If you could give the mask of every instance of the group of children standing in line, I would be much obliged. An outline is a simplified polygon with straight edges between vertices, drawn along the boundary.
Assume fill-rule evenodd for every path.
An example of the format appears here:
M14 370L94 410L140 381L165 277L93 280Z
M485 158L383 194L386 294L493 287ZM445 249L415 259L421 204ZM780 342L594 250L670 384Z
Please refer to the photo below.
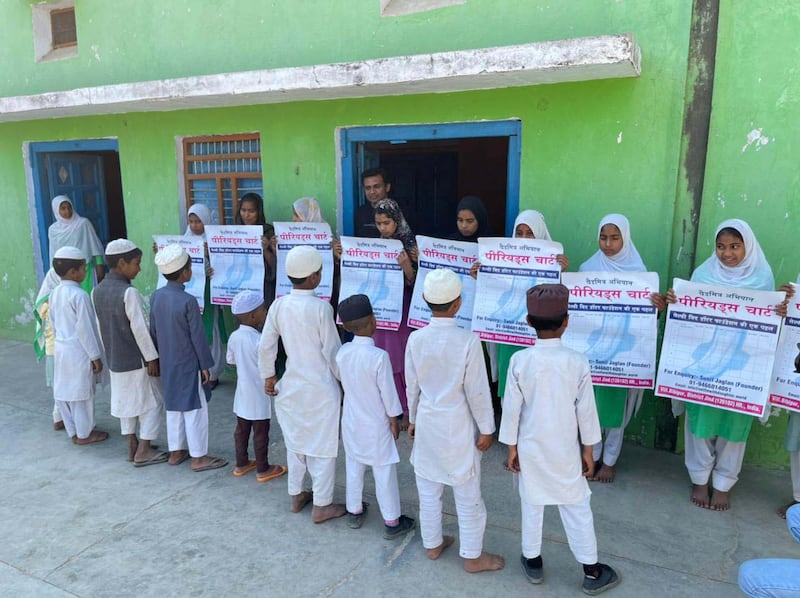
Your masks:
M473 572L503 568L505 560L481 548L487 513L480 495L480 454L491 446L495 423L483 350L477 336L456 326L454 317L461 305L461 281L449 269L432 272L424 280L424 297L432 312L431 324L420 331L390 334L379 344L372 307L366 295L345 298L338 306L339 317L354 339L342 347L330 304L313 295L321 277L321 256L312 247L297 247L288 253L286 267L294 290L274 302L274 244L265 233L264 251L266 270L264 294L244 292L236 296L231 309L241 325L228 339L227 362L236 365L236 477L255 470L259 482L287 474L293 513L313 502L312 519L317 523L348 514L349 526L359 528L368 510L362 498L364 469L372 467L386 538L397 538L414 528L415 521L401 513L396 468L399 461L395 441L405 425L414 442L411 459L416 474L422 541L432 560L454 541L441 530L441 497L444 485L454 488L464 569ZM101 372L103 348L111 375L111 407L129 441L128 457L137 467L165 461L175 465L191 457L195 472L225 466L225 459L208 455L208 398L218 313L205 329L196 302L181 286L191 278L191 260L178 245L167 246L154 259L169 283L152 295L149 328L140 295L129 283L139 273L142 251L125 239L110 242L104 253L109 272L90 297L77 287L86 276L87 249L67 245L54 251L53 270L62 282L43 294L55 335L54 397L68 433L78 445L104 440L108 434L94 430L92 375ZM561 285L541 285L527 291L528 324L537 330L537 345L514 354L500 344L496 361L504 407L498 440L509 446L506 467L519 475L522 507L522 568L529 582L542 582L541 528L544 505L558 505L574 556L585 568L583 591L594 595L619 583L619 573L598 561L587 479L612 481L625 427L641 401L641 393L610 391L607 398L596 396L585 356L561 346L560 338L568 324L568 290ZM723 511L740 466L751 418L693 404L687 407L687 464L693 484L692 502ZM692 281L746 288L774 288L772 273L749 226L741 220L725 221L716 232L716 252L693 274ZM599 251L580 267L582 271L645 271L624 216L611 214L601 221L598 234ZM405 243L399 261L406 276L409 299L415 276L416 245L398 204L380 197L373 206L376 233ZM472 241L488 230L485 207L472 196L459 204L456 239ZM267 453L271 407L266 395L273 397L286 445L287 466L269 464ZM342 395L341 430L346 454L347 504L332 503ZM526 209L515 221L515 236L550 239L542 214ZM800 500L800 426L794 413L786 442L791 454L795 501ZM266 226L261 197L241 199L238 221ZM193 205L186 234L202 234L210 216ZM158 434L165 406L169 452L159 452L149 444ZM295 203L295 218L322 218L306 198ZM676 299L670 290L665 297L655 292L650 300L660 310ZM285 372L278 382L276 367L280 339L286 354ZM249 432L254 436L255 461L248 460ZM306 470L312 477L312 492L303 489ZM558 256L563 270L569 266L567 256Z

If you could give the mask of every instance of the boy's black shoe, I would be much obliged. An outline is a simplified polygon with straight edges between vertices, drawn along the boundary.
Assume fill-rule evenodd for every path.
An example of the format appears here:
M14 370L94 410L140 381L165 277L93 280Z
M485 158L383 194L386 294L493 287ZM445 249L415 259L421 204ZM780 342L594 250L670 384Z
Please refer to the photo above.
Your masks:
M354 529L358 529L362 527L365 518L367 514L368 507L368 503L362 501L362 512L358 514L348 513L348 524L350 528Z
M596 595L615 587L619 584L621 580L619 575L613 568L606 564L598 563L599 574L595 577L585 573L582 589L585 594L590 595Z
M397 525L393 526L385 525L384 539L393 540L407 533L415 528L416 522L413 518L408 517L404 515L401 515Z
M543 576L543 564L541 556L535 558L529 559L522 554L520 558L523 572L528 581L533 584L540 584L544 581Z

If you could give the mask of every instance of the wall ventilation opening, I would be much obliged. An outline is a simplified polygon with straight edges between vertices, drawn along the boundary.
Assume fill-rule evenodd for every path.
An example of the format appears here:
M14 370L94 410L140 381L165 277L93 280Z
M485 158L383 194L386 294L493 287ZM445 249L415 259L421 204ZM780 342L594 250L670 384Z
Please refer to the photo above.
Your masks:
M381 16L387 17L396 16L400 16L424 12L456 5L465 4L467 0L380 0Z
M33 32L34 49L36 62L45 62L78 56L77 33L74 0L60 0L56 2L46 2L38 4L32 6Z

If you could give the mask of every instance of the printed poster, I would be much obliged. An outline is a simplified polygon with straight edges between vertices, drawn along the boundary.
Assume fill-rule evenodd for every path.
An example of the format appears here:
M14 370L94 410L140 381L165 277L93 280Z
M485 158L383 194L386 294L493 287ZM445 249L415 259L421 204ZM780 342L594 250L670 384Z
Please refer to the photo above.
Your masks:
M455 317L457 325L470 331L475 293L475 280L470 275L470 269L477 260L479 246L475 243L446 240L417 235L416 239L419 253L417 274L408 317L408 327L421 328L429 324L431 316L430 310L423 298L423 290L424 280L428 273L439 268L447 268L458 274L462 282L462 305Z
M277 241L276 292L276 298L289 294L293 286L286 273L286 256L293 247L304 245L315 247L319 252L322 258L322 279L320 285L314 290L317 296L327 301L331 298L333 290L333 277L334 267L332 250L330 245L333 238L330 227L327 223L281 222L273 222Z
M477 332L482 340L520 346L529 346L535 344L535 330L527 325L526 318L527 314L526 293L529 288L541 283L559 283L561 274L561 267L556 261L556 255L564 253L561 243L543 240L519 238L480 238L478 244L481 267L478 274L472 322L472 331Z
M404 276L397 259L403 248L402 241L391 239L381 239L350 237L341 237L342 248L340 293L339 297L341 301L355 294L364 294L369 297L376 318L378 329L398 330L402 320L403 296L405 284Z
M569 324L562 338L563 345L585 354L590 363L593 384L603 386L653 389L655 380L657 336L657 311L650 301L650 295L659 289L658 273L604 272L562 273L561 282L570 290L569 307Z
M204 243L201 237L174 235L152 235L158 251L170 244L178 244L186 250L192 260L192 279L184 285L185 291L196 298L201 312L204 312L204 299L206 279L205 256ZM162 288L168 281L159 271L156 288Z
M265 271L262 244L263 227L257 225L206 225L205 229L210 260L210 264L214 271L211 281L211 303L218 305L231 305L234 295L245 290L263 293Z
M656 383L656 395L700 404L760 417L764 412L769 393L775 355L782 319L775 314L774 306L783 301L785 293L760 291L694 283L675 278L673 286L678 302L668 306L667 319Z
M796 284L795 293L787 308L787 316L784 320L777 347L770 391L769 403L794 411L800 412L800 373L796 364L800 351L800 298Z

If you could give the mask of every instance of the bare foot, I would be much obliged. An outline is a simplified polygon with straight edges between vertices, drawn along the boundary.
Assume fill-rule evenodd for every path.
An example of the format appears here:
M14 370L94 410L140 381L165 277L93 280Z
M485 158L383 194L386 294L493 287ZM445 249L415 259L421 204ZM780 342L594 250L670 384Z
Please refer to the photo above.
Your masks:
M162 454L162 452L158 450L156 446L151 445L149 440L145 440L138 442L138 446L135 452L133 460L136 463L140 463L149 461Z
M127 461L131 462L135 459L138 448L139 443L137 438L135 434L127 434L128 442L128 454ZM139 460L144 460L143 458Z
M399 426L399 430L402 431L407 431L409 427L409 417L407 413L405 413L399 420L398 424Z
M64 430L65 427L63 421L57 421L59 422L54 422L53 427L54 431L60 431Z
M346 507L344 504L332 503L332 504L320 507L315 505L312 510L312 519L315 524L321 523L330 519L341 517L347 513Z
M312 492L308 491L303 491L298 494L291 497L292 501L291 512L296 513L300 512L313 498Z
M433 560L437 560L446 549L454 543L454 536L445 535L441 544L437 547L431 549L427 549L427 555L429 559Z
M615 478L616 468L615 466L609 466L603 463L602 465L593 478L593 479L602 483L613 483Z
M76 437L73 438L73 442L78 445L87 445L93 443L105 441L109 436L107 432L93 430L88 437L83 439Z
M786 513L789 508L797 504L800 504L800 501L792 500L792 501L780 507L776 512L782 519L786 519Z
M189 458L189 454L188 450L177 450L175 451L171 451L168 461L169 465L177 465L184 462L185 460Z
M709 503L709 497L708 484L697 485L699 484L692 484L692 491L690 497L691 502L695 505L702 508L710 508Z
M480 556L474 559L464 559L464 570L470 573L476 573L484 571L491 571L503 569L505 564L504 558L502 556L485 552L482 552Z
M713 489L709 508L716 511L725 511L729 510L730 506L729 497L729 492L723 492L716 489Z

